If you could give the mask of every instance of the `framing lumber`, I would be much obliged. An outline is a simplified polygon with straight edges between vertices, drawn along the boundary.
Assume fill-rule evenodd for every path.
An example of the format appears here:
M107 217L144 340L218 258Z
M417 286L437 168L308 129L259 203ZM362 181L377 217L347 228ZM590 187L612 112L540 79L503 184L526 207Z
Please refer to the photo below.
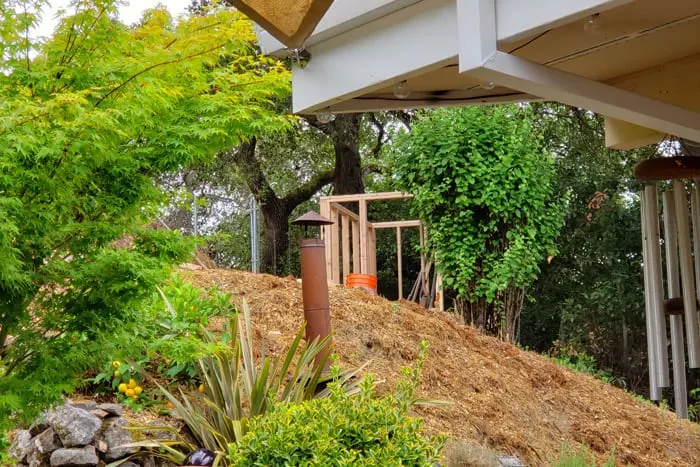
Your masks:
M354 220L359 220L359 215L348 209L343 206L337 202L332 202L331 204L330 202L331 208L336 210L343 215L351 218Z
M344 284L347 283L347 277L350 273L351 269L350 246L350 217L341 214L340 219L341 219L342 239L342 267L343 271L342 280Z
M360 218L359 222L360 238L360 274L368 274L368 260L367 256L368 246L368 232L367 209L367 203L365 199L361 199L359 202L359 212Z
M421 227L421 220L406 220L404 221L398 221L376 222L370 223L372 228L377 229L398 228L417 227Z
M359 194L339 195L328 197L322 197L319 199L335 203L359 202L363 200L368 201L391 200L413 198L412 194L400 192L383 192L381 193L367 193Z
M352 220L352 255L353 259L352 262L352 266L353 273L360 273L361 268L360 265L360 249L361 251L359 234L360 230L359 225L359 221Z
M340 284L340 263L339 236L340 228L338 211L331 208L331 215L330 219L334 223L330 226L333 233L330 240L332 250L331 254L332 260L331 264L332 270L331 278L334 284Z
M398 293L398 298L400 301L403 297L403 292L402 269L402 234L400 226L396 228L397 261L397 271Z

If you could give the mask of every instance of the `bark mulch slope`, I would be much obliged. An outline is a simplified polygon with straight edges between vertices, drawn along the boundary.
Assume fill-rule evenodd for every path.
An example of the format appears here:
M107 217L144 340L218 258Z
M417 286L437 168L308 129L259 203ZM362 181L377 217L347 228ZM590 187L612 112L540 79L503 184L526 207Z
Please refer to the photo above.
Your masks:
M603 459L614 448L617 461L620 465L661 466L700 465L700 427L689 422L677 420L673 414L592 377L569 370L542 356L480 334L444 313L429 311L409 302L391 302L358 289L331 287L330 296L335 352L339 354L344 367L358 366L371 359L369 370L382 380L378 390L389 390L400 375L401 367L412 363L417 356L421 339L429 340L430 351L422 379L421 397L452 401L452 406L416 407L416 414L423 417L427 431L445 433L454 438L492 448L502 453L516 455L531 465L547 465L565 444L585 443ZM268 349L279 353L291 340L303 318L301 284L293 278L280 278L237 271L212 269L182 272L193 283L201 287L215 286L232 294L235 301L246 300L251 309L258 339L264 340Z

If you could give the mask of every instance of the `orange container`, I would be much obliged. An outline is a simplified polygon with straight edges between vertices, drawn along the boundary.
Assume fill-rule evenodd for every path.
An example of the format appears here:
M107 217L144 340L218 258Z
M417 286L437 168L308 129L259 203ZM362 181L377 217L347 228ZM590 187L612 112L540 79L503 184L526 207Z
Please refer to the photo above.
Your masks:
M377 291L377 276L373 275L365 274L350 273L347 277L347 286L351 288L361 288L366 290L371 293L376 295Z

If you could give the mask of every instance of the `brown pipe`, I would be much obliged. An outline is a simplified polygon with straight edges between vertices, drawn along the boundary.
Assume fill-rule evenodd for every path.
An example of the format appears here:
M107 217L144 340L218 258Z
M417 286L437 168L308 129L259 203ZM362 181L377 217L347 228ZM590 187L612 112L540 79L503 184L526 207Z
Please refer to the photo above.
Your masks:
M325 247L324 241L316 238L301 239L300 246L302 287L304 314L306 325L306 338L309 343L317 337L321 340L331 333L330 318L329 294L326 270ZM330 348L330 343L316 358L316 366L328 355ZM331 363L326 358L326 367Z

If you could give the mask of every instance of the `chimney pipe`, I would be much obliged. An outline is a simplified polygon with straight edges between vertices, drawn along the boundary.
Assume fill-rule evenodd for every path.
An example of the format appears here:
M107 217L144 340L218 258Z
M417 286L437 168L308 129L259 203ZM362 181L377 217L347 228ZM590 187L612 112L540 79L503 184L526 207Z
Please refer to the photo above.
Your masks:
M294 221L292 224L305 226L305 238L300 241L300 252L304 316L306 323L306 338L308 343L317 338L321 341L331 333L329 295L326 269L325 246L324 241L319 238L308 238L308 227L312 226L317 227L324 225L332 225L331 221L314 212L309 212ZM327 367L330 363L327 358L330 351L330 342L317 357L315 361L317 365L325 359Z

